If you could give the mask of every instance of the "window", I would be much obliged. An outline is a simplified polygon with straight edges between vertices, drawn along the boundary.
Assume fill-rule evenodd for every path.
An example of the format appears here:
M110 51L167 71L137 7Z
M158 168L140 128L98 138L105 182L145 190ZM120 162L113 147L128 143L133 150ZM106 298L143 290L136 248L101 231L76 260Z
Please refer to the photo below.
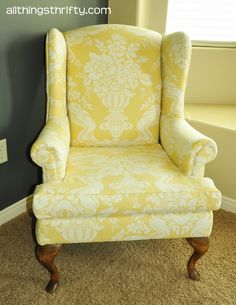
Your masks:
M236 0L169 0L167 18L167 25L166 32L183 31L189 34L195 45L210 45L219 44L236 46Z

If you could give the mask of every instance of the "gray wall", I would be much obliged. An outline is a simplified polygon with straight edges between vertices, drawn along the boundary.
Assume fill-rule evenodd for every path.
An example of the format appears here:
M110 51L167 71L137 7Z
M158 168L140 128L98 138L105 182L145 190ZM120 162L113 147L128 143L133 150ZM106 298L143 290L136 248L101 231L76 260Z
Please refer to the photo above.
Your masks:
M82 16L74 15L47 15L43 16L19 15L6 15L6 8L13 5L34 6L64 6L76 5L82 7L94 7L98 6L103 7L107 6L107 0L52 0L48 1L42 0L34 1L36 0L1 0L0 3L0 139L6 138L8 147L8 157L9 161L0 165L0 210L14 203L32 193L36 184L41 183L41 170L31 161L29 153L32 144L44 124L46 100L45 97L45 75L44 57L45 35L50 28L55 27L63 31L86 25L101 23L107 23L107 16L103 15L86 15Z

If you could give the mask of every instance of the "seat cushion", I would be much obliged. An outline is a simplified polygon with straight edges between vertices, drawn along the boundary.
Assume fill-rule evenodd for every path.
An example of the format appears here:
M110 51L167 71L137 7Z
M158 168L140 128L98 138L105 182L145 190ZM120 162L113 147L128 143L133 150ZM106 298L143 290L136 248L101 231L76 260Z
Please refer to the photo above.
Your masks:
M216 188L212 180L208 178L191 177L183 174L172 162L159 144L149 146L119 147L70 148L66 174L64 181L45 183L36 187L33 202L33 209L37 219L54 218L74 218L82 216L88 217L93 216L116 216L173 213L208 211L219 209L220 203L220 193Z

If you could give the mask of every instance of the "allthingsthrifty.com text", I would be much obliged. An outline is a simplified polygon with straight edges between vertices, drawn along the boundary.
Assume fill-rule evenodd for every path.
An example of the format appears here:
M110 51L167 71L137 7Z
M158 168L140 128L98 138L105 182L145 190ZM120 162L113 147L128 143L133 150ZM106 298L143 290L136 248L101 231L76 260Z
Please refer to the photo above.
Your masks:
M12 6L6 8L6 14L9 15L35 15L39 16L48 15L77 15L81 16L88 15L92 15L94 14L98 15L103 14L101 15L111 14L111 8L109 7L89 7L89 8L74 6L61 6L63 7L57 6L40 7L28 6Z

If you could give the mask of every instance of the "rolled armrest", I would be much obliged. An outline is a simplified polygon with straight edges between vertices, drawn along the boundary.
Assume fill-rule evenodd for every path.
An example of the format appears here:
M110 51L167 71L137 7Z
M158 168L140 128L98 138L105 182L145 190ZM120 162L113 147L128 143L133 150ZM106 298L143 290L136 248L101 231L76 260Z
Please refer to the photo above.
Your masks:
M170 117L162 115L161 120L161 143L164 149L169 156L175 164L179 167L181 171L187 175L196 176L204 176L205 166L208 162L213 161L217 154L217 146L215 142L211 139L205 136L196 130L192 127L182 118L178 118Z
M38 138L31 148L31 157L33 161L43 169L43 178L44 182L60 180L64 178L65 174L68 153L69 149L70 141L70 132L68 118L64 117L62 118L53 118L49 119L40 134Z

